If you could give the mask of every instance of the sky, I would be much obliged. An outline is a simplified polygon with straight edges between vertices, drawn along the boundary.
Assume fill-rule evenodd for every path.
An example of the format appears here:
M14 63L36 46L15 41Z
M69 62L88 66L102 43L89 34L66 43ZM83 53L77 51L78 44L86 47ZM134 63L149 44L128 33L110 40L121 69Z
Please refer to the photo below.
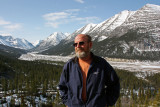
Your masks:
M43 40L45 39L53 33L56 32L68 33L72 33L76 30L90 23L98 24L108 19L116 14L117 14L124 10L135 11L141 8L145 5L147 4L151 4L160 5L160 0L0 0L0 35L10 35L14 37L15 38L23 38L33 43L37 40Z

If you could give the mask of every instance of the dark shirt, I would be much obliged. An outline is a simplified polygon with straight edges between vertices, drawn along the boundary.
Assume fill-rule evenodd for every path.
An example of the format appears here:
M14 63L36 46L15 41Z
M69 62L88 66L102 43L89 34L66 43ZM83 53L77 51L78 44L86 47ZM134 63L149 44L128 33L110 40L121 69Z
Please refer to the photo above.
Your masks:
M120 92L120 88L119 79L116 73L110 64L104 59L95 55L91 54L93 59L88 71L86 82L86 90L87 98L86 102L83 102L82 97L83 77L81 71L81 69L78 63L78 58L76 57L69 60L64 66L61 76L59 84L59 89L61 98L63 103L69 107L100 107L111 106L115 104L119 96Z

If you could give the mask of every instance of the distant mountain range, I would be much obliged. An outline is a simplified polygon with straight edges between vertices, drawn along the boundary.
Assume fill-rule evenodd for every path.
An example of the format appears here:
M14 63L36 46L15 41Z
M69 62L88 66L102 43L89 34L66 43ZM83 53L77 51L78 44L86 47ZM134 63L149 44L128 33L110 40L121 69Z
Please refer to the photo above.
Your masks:
M147 4L144 6L136 11L131 11L125 10L102 22L98 24L88 24L72 33L73 34L68 34L60 33L56 32L52 34L44 40L41 40L37 46L30 47L24 46L24 49L28 49L32 52L36 52L41 54L52 55L61 55L65 56L74 54L74 49L72 46L74 39L77 34L88 34L92 36L93 42L93 47L92 51L98 55L105 57L127 58L134 59L143 59L156 60L160 60L160 9L160 5ZM11 41L13 42L6 43L8 47L9 46L20 47L19 45L12 45L14 44L16 40ZM5 42L0 42L1 44L5 44ZM8 44L10 43L11 45Z
M61 32L55 32L52 34L44 40L40 41L38 45L37 43L37 46L34 48L30 50L32 51L41 52L46 50L53 46L55 46L60 43L60 41L66 38L69 34L70 33L65 33L65 34Z
M28 52L25 50L21 49L7 46L0 44L0 55L1 57L4 56L12 58L19 58L22 54L26 54Z
M74 49L72 45L74 41L74 37L78 34L82 33L91 35L93 39L93 47L92 51L98 55L100 55L106 57L126 58L137 59L160 60L160 10L160 6L151 4L147 4L144 6L136 11L131 11L125 10L106 20L101 23L97 24L89 24L77 30L70 35L65 39L61 41L58 45L50 47L50 48L45 51L41 52L42 54L57 55L69 55L74 54Z
M24 50L30 49L34 47L31 43L24 39L16 38L11 37L13 36L4 36L0 35L0 44L7 46L14 47L15 48L26 49Z
M44 40L38 40L34 43L30 43L30 42L24 39L16 38L12 38L14 37L7 35L9 36L4 35L6 36L0 35L0 44L2 45L11 47L19 49L23 49L29 51L34 51L38 52L36 51L40 52L43 51L47 49L49 49L49 47L57 45L61 40L66 38L69 34L70 33L64 33L64 34L60 32L55 32L52 34Z

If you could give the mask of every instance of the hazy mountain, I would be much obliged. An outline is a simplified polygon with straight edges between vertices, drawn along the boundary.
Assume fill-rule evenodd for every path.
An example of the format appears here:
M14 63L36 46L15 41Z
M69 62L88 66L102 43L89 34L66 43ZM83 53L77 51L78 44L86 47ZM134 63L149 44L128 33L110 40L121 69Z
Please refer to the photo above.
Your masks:
M26 54L27 52L27 51L22 49L11 47L4 45L0 44L0 55L7 56L8 57L17 58L21 56L22 54Z
M52 46L57 46L55 45L59 44L60 41L66 38L69 34L70 33L64 33L66 34L59 32L55 32L52 34L44 40L43 40L33 49L32 50L32 51L36 51L40 52L48 49Z
M38 46L42 41L43 40L36 40L36 41L32 43L34 47Z
M34 47L31 43L24 39L16 38L11 37L13 36L4 36L0 35L0 44L12 47L16 48L25 49L25 50L30 49Z
M106 57L116 57L125 58L152 59L158 59L156 58L160 56L160 6L151 4L147 4L144 6L136 11L130 11L126 10L121 12L110 18L98 24L89 24L77 30L70 35L65 39L61 41L58 45L51 47L47 50L42 53L43 54L65 55L69 55L74 53L74 47L73 49L72 44L74 41L74 37L78 34L82 33L83 34L88 34L92 36L94 44L93 45L93 51L97 54Z

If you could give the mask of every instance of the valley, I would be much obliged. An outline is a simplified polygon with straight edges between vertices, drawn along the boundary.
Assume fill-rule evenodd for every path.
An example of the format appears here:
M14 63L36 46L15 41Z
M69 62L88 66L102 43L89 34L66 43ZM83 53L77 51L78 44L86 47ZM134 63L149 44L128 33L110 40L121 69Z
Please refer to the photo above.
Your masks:
M112 58L105 58L113 67L119 69L123 69L133 72L145 72L160 73L160 61L153 61L153 62L148 60L144 61L134 60L128 59ZM75 56L73 55L68 56L64 56L48 55L44 55L33 53L26 53L28 54L23 54L18 58L21 60L35 61L36 60L43 60L58 61L66 62L71 58Z
M45 39L40 41L35 45L34 45L26 40L25 39L15 38L9 35L0 35L0 107L11 107L16 106L27 107L65 107L62 103L60 97L57 87L62 70L65 63L74 56L74 49L72 44L74 43L74 37L78 34L89 34L92 38L93 43L93 47L91 51L97 55L102 57L108 61L112 65L120 79L121 91L121 95L116 104L115 107L130 107L153 106L155 107L160 106L160 37L160 5L147 4L138 10L132 11L124 10L110 18L100 23L96 24L90 23L76 30L72 33L67 33L55 32Z

